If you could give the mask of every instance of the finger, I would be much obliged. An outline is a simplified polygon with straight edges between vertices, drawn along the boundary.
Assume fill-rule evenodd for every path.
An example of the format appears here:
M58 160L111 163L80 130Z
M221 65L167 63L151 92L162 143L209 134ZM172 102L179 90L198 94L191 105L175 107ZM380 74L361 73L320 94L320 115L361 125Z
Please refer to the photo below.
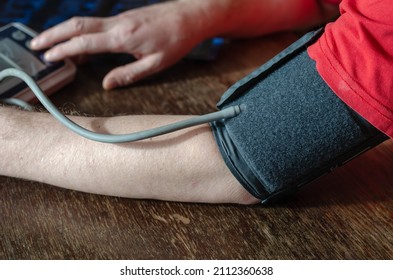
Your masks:
M103 81L103 87L108 90L118 87L126 86L131 84L139 80L157 72L164 68L165 66L160 64L161 59L159 54L152 54L137 61L114 69L107 74Z
M102 31L107 21L105 19L97 18L79 17L75 17L71 19L57 25L43 32L31 41L31 48L35 50L47 48L52 46L57 43L68 40L73 37L88 33L92 33Z
M106 52L110 52L112 48L112 43L113 41L107 33L96 33L92 34L88 34L75 37L70 40L55 46L46 52L44 57L48 61L56 61L61 60L68 57L74 57L76 56L90 54Z

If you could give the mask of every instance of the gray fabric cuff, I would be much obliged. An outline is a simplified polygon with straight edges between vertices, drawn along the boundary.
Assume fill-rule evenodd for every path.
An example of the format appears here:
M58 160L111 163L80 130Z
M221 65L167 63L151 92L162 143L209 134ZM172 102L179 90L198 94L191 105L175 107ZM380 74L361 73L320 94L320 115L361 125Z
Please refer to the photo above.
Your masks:
M316 70L315 63L307 54L306 47L320 33L312 33L307 35L264 65L229 89L218 105L219 109L241 104L242 111L238 116L211 124L220 151L228 167L243 186L253 195L265 203L281 196L292 192L347 161L362 152L384 141L387 137L372 126L342 102L323 81Z

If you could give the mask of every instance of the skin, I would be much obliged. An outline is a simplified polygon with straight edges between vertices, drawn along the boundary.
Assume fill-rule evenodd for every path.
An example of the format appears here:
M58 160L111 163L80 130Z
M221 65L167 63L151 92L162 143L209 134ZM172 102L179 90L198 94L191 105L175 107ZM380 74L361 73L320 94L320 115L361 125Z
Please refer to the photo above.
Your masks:
M228 170L221 157L209 126L204 125L136 143L114 145L92 142L70 132L47 114L26 112L0 106L0 159L0 175L27 179L85 192L134 198L192 202L253 204L259 202L242 187ZM131 54L138 58L136 62L114 69L103 79L103 86L107 89L127 85L170 66L180 59L193 47L204 39L219 35L230 37L252 37L278 31L312 26L325 20L336 12L336 8L310 0L272 0L268 1L252 0L179 0L134 10L110 18L74 18L42 33L32 43L33 50L51 47L46 54L46 59L53 61L81 55L105 52L118 52ZM108 133L120 133L142 130L186 118L182 116L124 116L111 118L71 117L78 123L87 128Z
M205 125L134 143L118 144L106 144L88 140L66 129L50 115L46 113L34 113L10 108L0 107L0 143L4 146L0 151L0 170L2 175L26 179L84 192L142 199L154 199L189 202L253 204L259 201L244 190L225 166L214 140L209 126ZM95 131L115 134L143 130L183 119L183 116L121 116L123 117L102 118L71 117L73 121L87 128Z
M179 0L167 3L159 4L125 12L116 16L105 18L87 18L75 17L48 30L39 35L31 44L32 48L36 50L50 48L45 57L49 61L57 61L65 58L104 52L127 53L134 55L137 61L112 70L105 76L102 86L106 89L129 85L138 80L162 70L176 63L201 41L215 36L234 37L254 37L274 32L308 27L323 22L337 13L337 7L326 4L322 4L314 0L272 0L268 1L252 0L197 0Z

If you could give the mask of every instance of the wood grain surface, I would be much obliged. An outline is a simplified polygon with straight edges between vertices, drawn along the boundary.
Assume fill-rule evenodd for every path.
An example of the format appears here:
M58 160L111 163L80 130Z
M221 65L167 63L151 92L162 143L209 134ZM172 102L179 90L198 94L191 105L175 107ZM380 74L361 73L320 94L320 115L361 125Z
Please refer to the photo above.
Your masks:
M39 183L4 177L0 177L0 259L391 259L393 255L393 141L387 141L330 174L309 185L292 197L270 206L209 205L126 199L81 193L62 189ZM232 42L225 45L216 61L206 62L184 60L172 68L127 88L106 92L101 89L101 80L105 72L120 61L120 57L108 56L97 57L92 61L79 67L76 79L73 83L53 96L55 104L69 112L76 111L87 115L106 116L128 114L202 114L215 110L215 104L228 87L277 53L296 39L294 35L282 34L264 38Z

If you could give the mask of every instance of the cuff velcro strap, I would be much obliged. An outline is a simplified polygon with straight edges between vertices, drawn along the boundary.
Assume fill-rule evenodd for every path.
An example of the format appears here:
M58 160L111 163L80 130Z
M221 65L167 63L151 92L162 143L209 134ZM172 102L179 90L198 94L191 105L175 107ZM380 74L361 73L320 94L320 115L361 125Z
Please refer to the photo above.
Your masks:
M257 70L258 75L252 74L237 85L242 91L240 95L235 88L230 88L232 95L226 94L225 99L220 102L220 108L236 105L241 106L242 112L236 117L212 123L213 132L223 157L228 167L239 181L251 194L265 202L284 194L290 193L347 161L355 155L383 141L386 137L348 107L334 94L317 73L314 61L308 57L305 45L300 47L288 55L281 55L282 63L278 61L263 71Z

